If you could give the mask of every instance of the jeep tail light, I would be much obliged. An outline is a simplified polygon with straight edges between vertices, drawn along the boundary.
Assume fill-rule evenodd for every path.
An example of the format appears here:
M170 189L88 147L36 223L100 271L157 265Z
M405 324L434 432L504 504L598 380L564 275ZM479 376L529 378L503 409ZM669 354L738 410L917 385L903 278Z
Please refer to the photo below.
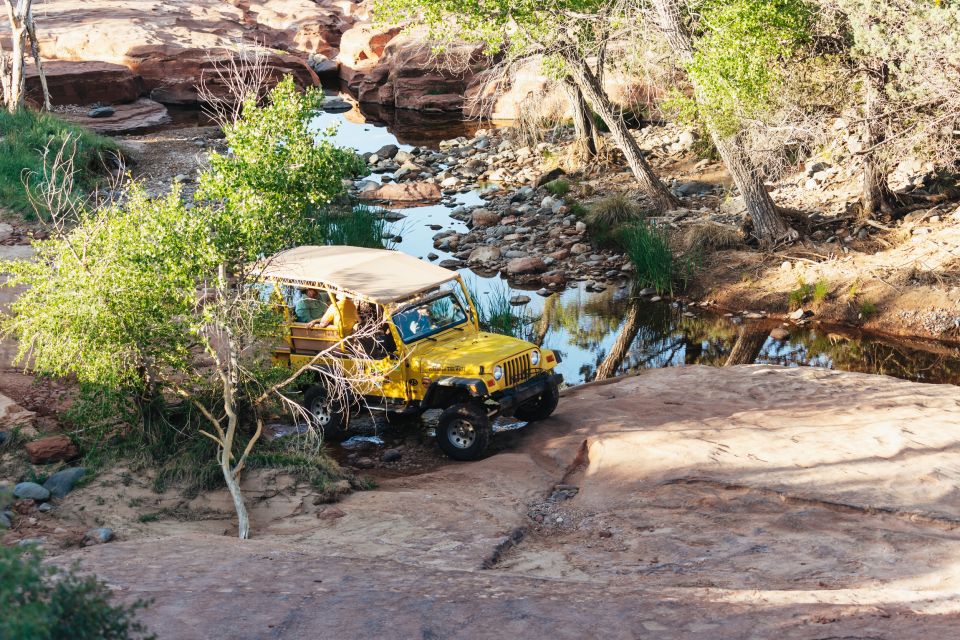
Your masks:
M555 362L555 358L553 354L548 354L546 357L546 361L549 362Z

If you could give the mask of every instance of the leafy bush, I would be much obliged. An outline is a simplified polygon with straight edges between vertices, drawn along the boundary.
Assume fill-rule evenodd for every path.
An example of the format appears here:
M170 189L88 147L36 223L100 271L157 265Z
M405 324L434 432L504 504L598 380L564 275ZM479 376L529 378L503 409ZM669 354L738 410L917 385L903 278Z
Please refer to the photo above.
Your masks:
M560 178L544 184L544 189L554 196L561 197L565 196L570 191L570 184L567 180Z
M105 584L93 577L79 575L75 569L61 570L41 564L41 554L33 547L0 547L0 622L0 638L39 640L128 640L134 638L156 638L146 633L146 628L135 619L136 612L148 606L148 602L140 600L129 606L111 604L112 594Z
M118 145L110 139L92 133L88 130L66 122L47 113L40 113L27 109L22 109L13 114L0 110L0 202L3 206L23 214L29 219L34 215L29 195L23 184L24 173L42 174L43 166L42 150L46 147L59 148L69 137L76 149L75 164L78 173L75 177L77 190L87 190L93 187L98 176L103 174L111 161L110 156L118 154Z
M675 284L685 285L692 275L696 262L692 257L682 258L674 255L666 232L655 226L642 221L621 227L617 233L617 239L634 266L636 285L644 287L653 287L660 293L672 292Z

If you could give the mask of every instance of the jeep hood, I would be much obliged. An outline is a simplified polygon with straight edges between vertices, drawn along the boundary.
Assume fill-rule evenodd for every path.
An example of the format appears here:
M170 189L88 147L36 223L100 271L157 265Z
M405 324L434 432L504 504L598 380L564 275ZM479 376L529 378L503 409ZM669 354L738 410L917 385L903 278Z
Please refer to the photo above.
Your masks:
M480 366L490 367L501 361L534 348L533 344L512 337L484 332L473 332L469 330L462 333L454 330L437 337L436 343L427 338L407 347L411 348L410 359L410 367L423 373L438 372L476 374Z

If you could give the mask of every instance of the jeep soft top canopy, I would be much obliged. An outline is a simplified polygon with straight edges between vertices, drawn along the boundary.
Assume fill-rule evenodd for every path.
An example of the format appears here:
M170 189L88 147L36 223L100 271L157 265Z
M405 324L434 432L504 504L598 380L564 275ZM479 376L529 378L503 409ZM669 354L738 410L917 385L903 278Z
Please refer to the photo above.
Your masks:
M258 268L260 277L308 287L312 286L342 291L356 297L383 305L401 301L455 279L457 273L396 251L346 246L311 246L307 245L284 251L261 263Z

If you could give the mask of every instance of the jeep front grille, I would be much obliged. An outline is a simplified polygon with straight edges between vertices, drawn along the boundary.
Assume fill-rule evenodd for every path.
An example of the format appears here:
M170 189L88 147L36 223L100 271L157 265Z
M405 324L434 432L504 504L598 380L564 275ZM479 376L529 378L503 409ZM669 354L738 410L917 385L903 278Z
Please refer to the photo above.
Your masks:
M503 364L505 383L509 386L517 385L531 377L533 372L531 365L529 353L526 353L506 361Z

